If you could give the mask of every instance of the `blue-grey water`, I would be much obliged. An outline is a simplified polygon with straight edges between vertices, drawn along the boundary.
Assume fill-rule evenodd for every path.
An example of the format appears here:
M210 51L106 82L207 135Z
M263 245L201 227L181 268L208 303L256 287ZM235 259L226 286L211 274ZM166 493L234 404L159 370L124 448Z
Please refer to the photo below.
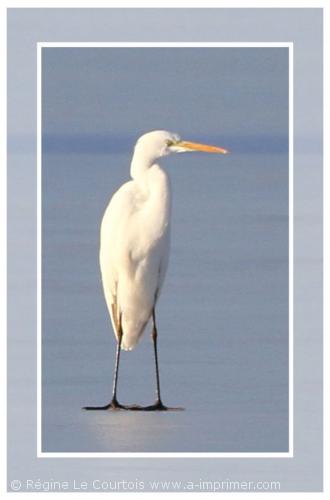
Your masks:
M123 57L116 59L116 86L110 86L111 66L107 74L95 53L47 49L49 55L44 60L42 198L43 233L42 280L42 451L83 452L282 452L288 450L288 192L287 115L285 87L272 79L277 52L269 59L260 53L250 52L250 67L245 53L231 58L224 52L226 79L212 87L200 103L193 88L187 90L194 102L179 104L188 70L195 71L196 53L183 72L171 77L178 93L168 90L166 82L159 90L160 101L146 94L163 127L181 134L180 125L192 108L196 118L201 108L200 122L191 120L182 134L187 139L212 142L232 150L229 156L190 154L170 156L161 162L171 176L173 192L172 244L169 269L158 307L159 349L162 394L165 404L184 407L186 411L165 413L85 412L81 406L105 404L110 400L115 350L115 342L103 296L98 261L100 220L111 195L129 176L129 164L136 131L142 132L154 128L150 109L140 116L140 129L136 117L144 87L122 108L113 96L128 88L133 68L121 66ZM134 352L122 352L118 393L120 402L148 404L154 401L155 383L152 345L148 329ZM222 110L221 133L215 129L215 111L210 110L209 120L202 109L212 97L211 91L222 96L214 105L228 104ZM107 129L99 118L103 116L102 99L109 99L114 105ZM234 67L240 63L247 76L237 84ZM205 75L206 67L197 82L198 89L215 76ZM235 95L221 92L229 86L231 73ZM127 135L120 129L124 114L127 120ZM176 101L176 107L166 106L169 95ZM286 57L280 74L285 82ZM166 63L162 74L152 74L153 81L166 73ZM104 91L108 77L109 95ZM87 75L90 64L95 70ZM213 52L208 61L215 61Z

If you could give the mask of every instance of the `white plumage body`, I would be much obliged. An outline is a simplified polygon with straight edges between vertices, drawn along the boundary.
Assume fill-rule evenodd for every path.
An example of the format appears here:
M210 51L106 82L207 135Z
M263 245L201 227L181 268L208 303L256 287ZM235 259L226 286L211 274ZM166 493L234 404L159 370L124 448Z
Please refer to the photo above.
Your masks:
M152 314L163 283L168 263L169 251L171 204L171 198L169 178L156 162L159 158L169 154L190 151L201 151L226 154L227 150L219 147L184 141L175 134L157 129L140 137L135 146L130 171L132 180L124 184L113 196L105 212L101 226L100 266L105 297L117 341L121 338L120 347L126 350L132 350L141 336ZM122 336L118 335L121 330Z
M104 293L115 333L118 340L118 328L120 315L123 335L121 345L124 350L132 350L141 336L151 316L156 301L163 283L168 263L169 249L171 201L169 179L167 174L155 163L138 178L124 184L113 196L106 210L102 221L101 230L100 263Z

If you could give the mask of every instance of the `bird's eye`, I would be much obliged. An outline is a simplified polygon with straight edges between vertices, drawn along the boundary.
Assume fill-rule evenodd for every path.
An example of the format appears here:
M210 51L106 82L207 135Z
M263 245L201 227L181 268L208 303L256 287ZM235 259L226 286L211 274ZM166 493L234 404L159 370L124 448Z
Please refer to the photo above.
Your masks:
M166 144L168 147L173 145L174 143L174 141L170 140L166 140Z

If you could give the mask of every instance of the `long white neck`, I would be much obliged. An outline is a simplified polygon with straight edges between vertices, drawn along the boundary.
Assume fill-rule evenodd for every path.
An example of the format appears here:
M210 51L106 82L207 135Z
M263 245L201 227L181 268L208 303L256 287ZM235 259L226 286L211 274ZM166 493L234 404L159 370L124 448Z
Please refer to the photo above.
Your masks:
M157 158L156 156L151 154L143 145L137 144L135 147L130 169L131 177L135 180L139 181L145 176L147 172L154 163Z
M153 232L161 234L166 229L169 223L171 208L171 191L169 178L167 174L156 162L159 155L151 154L149 148L144 147L143 144L137 143L134 152L131 164L131 168L130 172L133 179L147 198L150 209L149 214L149 221L153 220Z
M152 239L156 240L162 236L169 228L171 209L171 192L169 178L167 174L156 162L157 156L151 155L149 150L138 144L135 148L131 164L131 176L141 191L144 195L144 203L147 203L148 209L148 215L149 227L148 231L152 233Z

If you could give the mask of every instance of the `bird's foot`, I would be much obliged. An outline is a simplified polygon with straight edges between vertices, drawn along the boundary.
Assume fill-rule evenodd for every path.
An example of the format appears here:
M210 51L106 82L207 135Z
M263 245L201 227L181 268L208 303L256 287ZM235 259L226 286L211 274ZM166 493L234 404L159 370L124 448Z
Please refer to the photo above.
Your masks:
M122 405L116 400L118 399L114 398L106 405L102 406L86 406L82 408L85 410L113 410L126 409L125 406L126 405Z
M147 406L143 409L146 411L168 411L169 409L168 407L163 404L161 400L158 400L152 405Z
M153 405L144 406L136 405L124 405L126 410L137 411L177 411L184 410L184 408L180 407L168 407L163 404L161 400L157 400Z

